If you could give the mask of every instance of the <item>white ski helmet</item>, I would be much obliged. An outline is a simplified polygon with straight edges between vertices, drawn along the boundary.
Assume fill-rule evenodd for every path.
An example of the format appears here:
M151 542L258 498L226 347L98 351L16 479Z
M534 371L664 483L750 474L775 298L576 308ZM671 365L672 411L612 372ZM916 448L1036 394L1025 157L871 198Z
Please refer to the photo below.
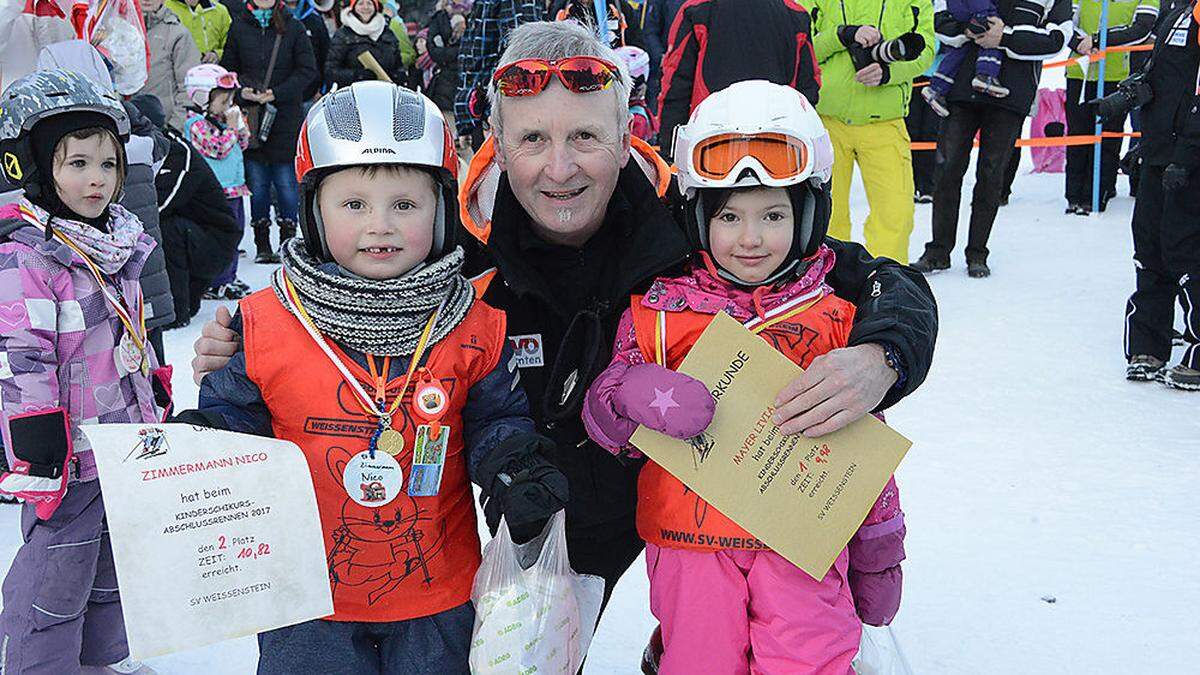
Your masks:
M449 127L436 105L422 94L396 85L379 81L361 81L325 95L310 110L298 136L295 169L299 185L300 225L309 254L320 260L330 260L319 210L315 202L316 188L325 176L347 167L373 165L401 165L425 169L434 177L440 189L434 227L434 240L428 260L436 260L454 248L458 221L457 198L457 157Z
M237 74L217 64L202 64L193 67L186 72L184 84L187 96L192 103L202 110L206 109L210 100L211 92L215 89L235 90L240 88Z
M791 87L762 80L741 81L708 96L695 108L687 124L676 128L674 150L680 190L687 201L688 236L699 250L709 250L703 189L759 186L788 188L794 211L796 229L791 253L782 265L763 282L749 283L720 268L721 277L743 286L769 285L802 268L801 261L815 253L824 239L830 214L829 180L832 172L833 152L829 135L814 108L801 93Z
M680 188L686 199L693 196L696 187L731 187L743 185L789 186L811 179L821 182L828 182L832 172L833 152L828 133L814 108L800 92L790 87L761 80L749 80L735 83L708 96L693 111L687 124L676 128L674 147ZM745 183L747 172L757 180Z

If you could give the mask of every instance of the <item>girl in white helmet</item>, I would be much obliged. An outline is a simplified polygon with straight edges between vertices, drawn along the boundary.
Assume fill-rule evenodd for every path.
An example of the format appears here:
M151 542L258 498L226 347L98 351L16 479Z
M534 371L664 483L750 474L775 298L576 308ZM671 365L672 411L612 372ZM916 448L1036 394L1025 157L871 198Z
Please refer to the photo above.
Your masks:
M239 108L234 102L234 95L239 86L237 75L216 64L202 64L189 69L185 77L185 87L190 104L184 130L184 136L197 152L203 156L221 184L228 205L241 229L245 226L244 198L251 193L245 181L243 154L249 143L249 132ZM249 290L249 286L237 278L238 256L235 255L227 270L217 277L205 297L211 299L242 299Z
M739 82L704 99L675 137L679 184L686 199L686 221L696 254L684 276L657 279L644 296L635 296L618 329L612 365L591 385L583 417L591 439L615 453L637 453L628 441L639 424L683 440L700 434L711 422L714 404L706 385L675 370L717 311L732 315L804 368L817 356L847 344L856 307L834 295L824 278L834 266L834 253L823 243L830 214L829 187L833 148L817 113L797 90L763 81ZM858 535L821 581L816 581L697 496L652 460L644 465L639 480L638 531L646 542L652 611L661 623L661 673L848 673L859 645L862 621L880 624L890 621L899 603L899 567L904 529L894 482L890 482ZM864 590L861 600L851 595L856 585ZM852 555L864 565L856 570Z
M524 390L519 387L504 314L477 300L471 283L462 276L463 249L455 245L457 161L448 126L434 104L420 94L384 82L359 82L325 96L314 105L300 131L295 166L299 185L302 238L289 239L282 247L282 264L269 287L242 300L232 328L242 335L241 352L201 382L200 409L178 415L184 421L286 439L298 444L309 463L325 541L334 615L260 634L258 673L467 673L474 614L469 597L481 554L471 480L483 487L489 524L505 516L512 533L537 531L566 501L566 478L539 453L550 441L534 434Z

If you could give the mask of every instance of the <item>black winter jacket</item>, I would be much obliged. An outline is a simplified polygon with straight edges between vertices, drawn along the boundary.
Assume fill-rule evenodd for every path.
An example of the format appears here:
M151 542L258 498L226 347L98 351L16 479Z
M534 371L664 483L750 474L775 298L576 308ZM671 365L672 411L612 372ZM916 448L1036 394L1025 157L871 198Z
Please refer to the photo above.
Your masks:
M304 91L304 101L311 100L325 89L325 80L324 76L331 44L331 38L329 30L320 14L313 12L300 21L303 26L312 46L316 68L316 74Z
M219 182L207 163L178 132L167 130L167 137L171 142L170 151L155 181L160 207L160 223L177 318L189 318L199 309L199 295L233 261L242 232L229 206Z
M1200 46L1197 42L1200 27L1191 17L1191 7L1185 4L1165 11L1156 29L1155 48L1146 72L1153 95L1153 99L1141 108L1142 136L1138 149L1142 161L1151 166L1165 166L1171 163L1194 169L1200 166L1200 97L1194 94L1200 65ZM1189 25L1185 28L1179 25L1186 21Z
M609 364L617 324L633 293L644 292L655 277L681 271L691 252L685 236L640 169L631 162L621 173L601 231L580 250L548 245L531 233L529 217L513 195L506 176L501 177L487 247L473 247L464 273L475 274L494 266L498 272L482 299L507 313L510 340L528 340L537 345L535 363L521 369L521 378L538 431L553 439L558 446L551 460L567 475L571 489L566 527L576 537L593 528L633 527L638 463L617 458L590 441L580 419L581 400L596 376ZM937 327L937 310L931 291L921 275L888 259L871 259L860 245L827 240L838 256L837 266L827 279L839 295L855 302L859 309L849 343L891 343L904 361L906 382L888 394L879 409L890 406L921 384L930 366Z
M270 83L263 83L277 35L270 26L262 28L244 6L232 11L232 22L221 61L222 66L237 73L242 86L260 89L272 89L278 114L266 143L260 148L247 150L244 155L246 159L269 163L289 163L294 160L297 138L303 119L302 105L306 89L318 75L312 47L303 25L289 15L286 20L277 58ZM242 99L239 92L238 105L249 106L256 104Z
M360 35L347 26L341 26L333 36L325 69L325 81L327 86L347 86L359 81L370 81L378 79L357 60L360 53L369 52L378 62L395 84L404 85L407 81L407 75L399 48L399 42L394 33L386 25L378 40L373 40L367 36Z
M453 110L454 98L459 78L458 63L460 40L454 38L449 15L445 10L438 10L430 19L427 29L426 45L430 57L436 65L436 70L427 94L441 110Z
M150 139L150 151L143 156L142 150L146 145L138 145L139 153L127 152L129 161L121 204L139 218L146 232L159 244L150 254L141 274L140 281L147 307L146 325L148 329L160 328L175 321L173 300L163 249L163 236L160 230L157 195L154 184L156 167L166 158L169 145L167 138L133 104L126 101L124 107L130 119L132 135ZM127 149L138 143L137 139L131 139Z
M1039 84L1043 60L1057 56L1072 36L1073 12L1071 0L997 0L998 15L1005 25L1004 33L999 47L1004 56L1000 77L1002 84L1011 91L1007 97L997 98L973 90L970 77L957 77L947 99L951 102L992 105L1027 116L1031 114ZM979 48L965 34L966 23L957 21L947 9L946 0L934 0L934 26L938 41L956 47L965 46L969 50L959 73L973 73Z

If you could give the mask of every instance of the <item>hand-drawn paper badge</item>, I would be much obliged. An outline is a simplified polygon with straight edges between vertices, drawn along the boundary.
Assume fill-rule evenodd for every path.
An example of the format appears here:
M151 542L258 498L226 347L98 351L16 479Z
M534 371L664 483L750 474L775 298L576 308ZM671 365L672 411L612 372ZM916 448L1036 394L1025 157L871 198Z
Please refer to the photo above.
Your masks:
M131 457L140 460L164 455L170 450L163 430L155 427L148 427L138 431L138 442L126 457L126 461Z
M400 494L403 483L403 471L395 459L384 452L377 452L372 459L369 452L364 451L351 458L344 468L343 477L343 485L349 497L358 504L369 507L383 506L389 503Z
M414 397L414 405L418 416L428 421L436 420L442 416L448 404L448 397L445 391L437 381L421 382Z

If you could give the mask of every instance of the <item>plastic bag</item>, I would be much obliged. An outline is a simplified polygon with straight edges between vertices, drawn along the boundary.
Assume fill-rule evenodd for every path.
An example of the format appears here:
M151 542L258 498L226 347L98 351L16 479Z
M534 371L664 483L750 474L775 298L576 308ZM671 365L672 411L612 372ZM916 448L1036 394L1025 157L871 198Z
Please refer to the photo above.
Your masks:
M914 675L890 626L877 627L863 624L859 653L852 662L852 667L857 675Z
M565 533L565 513L559 510L550 520L543 532L531 542L518 546L513 543L506 522L502 521L496 536L484 548L482 562L475 579L472 594L476 615L469 660L471 671L477 675L507 675L533 672L572 675L578 672L591 641L603 597L604 583L601 577L577 574L570 568Z
M148 43L142 13L134 0L89 0L83 38L89 40L113 65L111 74L116 91L123 95L131 95L142 89L148 78Z

